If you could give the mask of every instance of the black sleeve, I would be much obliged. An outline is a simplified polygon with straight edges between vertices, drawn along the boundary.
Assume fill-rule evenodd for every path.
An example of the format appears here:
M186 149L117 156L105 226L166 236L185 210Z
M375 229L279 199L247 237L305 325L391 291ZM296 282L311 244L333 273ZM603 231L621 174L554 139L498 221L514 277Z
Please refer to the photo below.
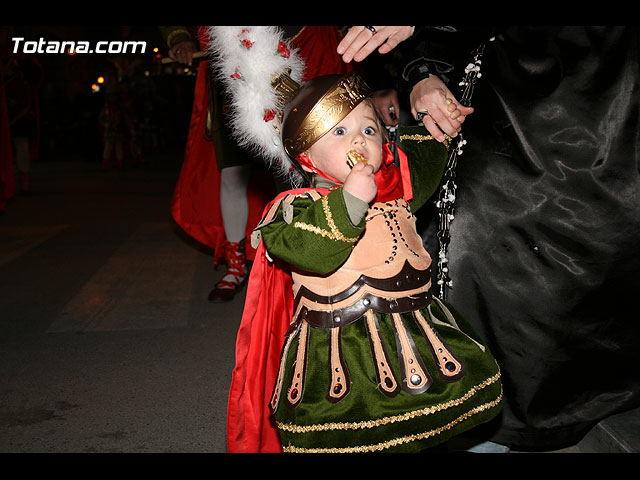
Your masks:
M481 44L489 40L496 33L493 27L423 26L416 29L412 38L399 46L398 58L402 66L399 81L399 90L409 92L417 82L433 74L442 79L450 87L461 79L465 68L471 57L472 52Z

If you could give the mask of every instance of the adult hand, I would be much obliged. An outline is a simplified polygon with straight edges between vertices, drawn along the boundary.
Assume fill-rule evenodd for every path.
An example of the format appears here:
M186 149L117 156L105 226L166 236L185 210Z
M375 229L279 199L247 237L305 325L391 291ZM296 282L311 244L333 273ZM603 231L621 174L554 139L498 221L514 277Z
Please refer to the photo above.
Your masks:
M389 52L394 49L397 45L411 36L415 30L415 26L373 26L369 27L361 26L352 26L337 47L337 53L342 56L344 62L348 63L352 60L359 62L363 60L377 48L379 53L384 54Z
M178 62L187 65L192 65L193 54L196 52L196 47L194 43L189 40L185 40L173 46L168 52L169 57Z
M414 86L410 95L411 112L414 117L423 123L426 129L439 141L445 141L444 133L454 138L460 131L465 118L475 110L471 107L466 107L460 104L441 79L434 75L430 75Z
M397 125L399 120L398 117L400 109L397 91L392 89L380 90L373 93L372 99L377 112L385 125L391 127Z

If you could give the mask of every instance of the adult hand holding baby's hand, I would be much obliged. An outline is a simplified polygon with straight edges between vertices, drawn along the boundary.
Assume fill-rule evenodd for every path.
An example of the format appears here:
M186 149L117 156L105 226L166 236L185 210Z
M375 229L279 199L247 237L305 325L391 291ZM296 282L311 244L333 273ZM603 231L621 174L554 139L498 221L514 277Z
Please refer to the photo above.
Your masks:
M369 203L374 200L377 194L377 185L375 179L375 175L372 166L361 163L357 163L351 170L345 180L343 188L345 191L367 203Z

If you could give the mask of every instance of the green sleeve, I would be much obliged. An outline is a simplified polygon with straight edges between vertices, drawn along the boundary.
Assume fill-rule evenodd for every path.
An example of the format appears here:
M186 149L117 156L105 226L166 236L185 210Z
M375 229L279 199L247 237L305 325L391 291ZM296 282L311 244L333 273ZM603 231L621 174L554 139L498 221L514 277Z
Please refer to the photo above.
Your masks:
M261 236L269 255L278 257L293 266L301 270L323 274L333 272L346 261L358 239L364 231L366 222L364 216L357 226L351 222L344 198L342 188L337 188L318 200L314 200L306 196L297 197L292 203L293 211L292 217L285 221L284 208L280 207L274 219L260 228Z
M432 138L428 131L423 126L399 127L400 148L407 154L413 192L413 199L411 203L411 208L414 213L426 203L434 194L437 190L442 178L448 157L448 146Z

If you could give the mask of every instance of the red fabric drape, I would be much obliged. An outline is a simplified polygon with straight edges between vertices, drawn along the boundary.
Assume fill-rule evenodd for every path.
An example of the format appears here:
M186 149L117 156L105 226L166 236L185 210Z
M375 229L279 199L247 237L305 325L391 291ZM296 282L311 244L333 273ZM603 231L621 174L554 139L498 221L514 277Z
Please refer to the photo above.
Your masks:
M229 405L227 419L227 448L230 453L281 453L281 446L277 430L272 422L271 413L268 406L277 374L280 353L291 316L293 307L291 276L278 264L269 264L264 253L262 242L258 249L251 273L242 322L238 333L236 347L236 364L229 396Z
M287 265L276 259L272 263L267 260L262 241L258 248L249 279L243 315L236 342L236 361L230 389L227 418L227 448L230 453L278 453L282 451L277 429L274 424L269 404L277 376L281 351L293 312L292 280ZM282 193L274 201L289 193L297 194L309 189L299 189ZM271 202L265 209L265 214L271 206ZM329 190L319 190L323 195Z
M408 161L406 153L396 146L399 158L399 166L393 165L394 156L389 147L390 143L383 144L383 167L379 169L375 176L378 190L375 202L384 202L402 197L409 201L413 198Z
M340 33L336 27L328 26L306 26L302 30L293 40L291 43L292 48L297 49L300 56L305 62L304 82L322 75L341 74L345 74L349 72L353 69L352 65L344 63L341 58L337 53L337 47L342 37Z
M210 67L209 62L201 62L198 66L190 126L182 167L174 192L171 205L171 214L180 227L195 240L214 249L214 258L219 258L223 252L222 246L226 240L220 205L220 174L216 160L215 145L204 136L206 122L209 91L209 83L207 79L207 71ZM273 198L275 187L270 179L265 181L266 167L259 167L253 172L248 185L247 194L249 205L249 216L245 233L248 239L260 219L264 205ZM206 27L199 27L200 46L203 50L207 47ZM251 248L250 242L246 242L245 246L248 259L252 260L256 251Z

